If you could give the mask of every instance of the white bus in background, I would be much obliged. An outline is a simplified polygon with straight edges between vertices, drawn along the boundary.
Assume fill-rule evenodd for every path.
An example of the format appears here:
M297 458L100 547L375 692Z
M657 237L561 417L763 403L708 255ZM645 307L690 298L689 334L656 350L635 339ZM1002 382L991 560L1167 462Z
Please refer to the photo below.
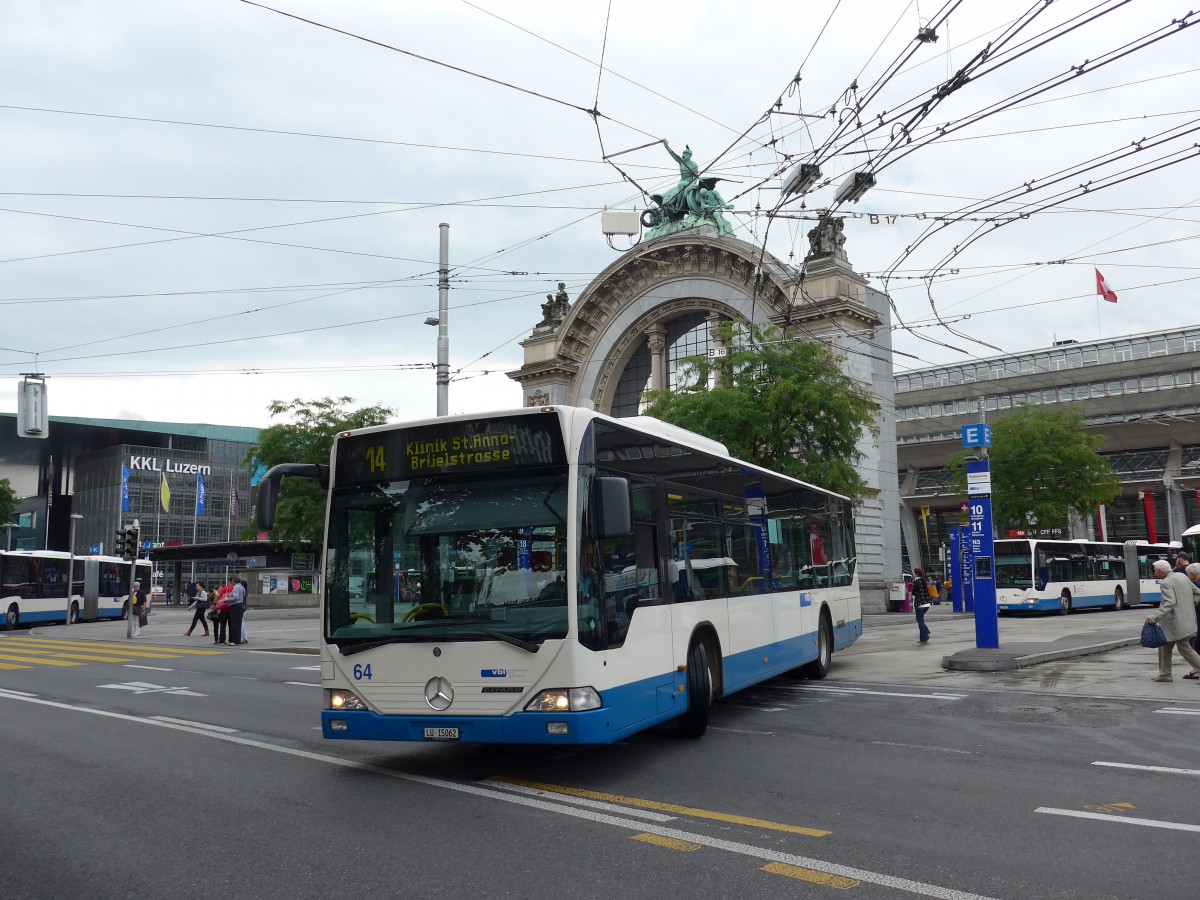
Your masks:
M331 739L567 744L607 744L673 718L687 737L704 733L714 700L793 669L824 678L835 651L853 644L863 629L854 550L853 505L843 497L734 459L719 443L651 419L614 419L585 409L557 406L368 428L337 435L328 465L277 465L262 479L257 505L260 528L270 530L280 481L286 476L316 478L329 488L322 607L323 735Z
M11 630L22 624L51 623L72 623L86 619L124 619L128 614L128 597L130 586L130 563L118 557L100 556L76 556L74 562L73 584L68 592L72 555L62 551L0 551L0 609L4 614L4 628ZM136 577L149 589L151 568L148 560L138 560Z
M1180 544L1153 544L1137 541L1100 543L1081 540L1000 539L993 542L998 612L1056 612L1064 615L1076 610L1091 608L1121 609L1145 603L1158 604L1159 594L1152 570L1153 561L1167 558L1173 563Z

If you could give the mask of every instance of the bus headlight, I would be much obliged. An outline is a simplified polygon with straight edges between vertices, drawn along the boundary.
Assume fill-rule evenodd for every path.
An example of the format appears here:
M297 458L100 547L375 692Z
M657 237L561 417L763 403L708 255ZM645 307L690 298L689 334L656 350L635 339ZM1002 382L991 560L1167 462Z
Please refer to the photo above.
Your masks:
M366 705L353 691L338 689L326 691L327 697L326 708L338 711L363 710L367 709Z
M601 708L601 699L593 687L544 690L537 695L524 707L527 712L548 712L582 711Z

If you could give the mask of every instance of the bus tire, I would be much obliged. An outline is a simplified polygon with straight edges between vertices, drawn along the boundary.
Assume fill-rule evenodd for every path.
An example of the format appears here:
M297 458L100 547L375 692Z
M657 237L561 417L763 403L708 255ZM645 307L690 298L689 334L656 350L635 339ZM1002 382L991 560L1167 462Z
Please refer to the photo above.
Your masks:
M1072 602L1070 592L1064 589L1060 597L1059 606L1059 615L1067 615L1071 612Z
M11 631L15 629L19 623L19 610L16 603L11 603L7 609L4 624L5 630Z
M125 601L122 606L120 618L122 620L128 619L129 615L129 602Z
M806 678L817 680L825 678L830 670L833 650L833 640L832 629L828 615L823 612L819 621L817 637L817 658L801 667L801 672Z
M1122 588L1119 586L1114 589L1114 598L1113 609L1119 611L1123 609L1125 605L1124 600L1124 593Z
M686 711L677 721L678 732L680 736L693 739L701 737L707 729L710 709L713 700L712 675L709 665L707 651L703 642L696 639L692 644L687 655L687 689L688 705Z
M79 608L78 603L72 602L68 611L67 624L76 624L79 620Z

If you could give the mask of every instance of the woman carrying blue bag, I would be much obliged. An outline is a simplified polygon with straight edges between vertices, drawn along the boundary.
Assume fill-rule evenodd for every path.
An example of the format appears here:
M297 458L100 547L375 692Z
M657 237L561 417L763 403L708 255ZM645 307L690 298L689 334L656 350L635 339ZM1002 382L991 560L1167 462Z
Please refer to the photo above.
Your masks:
M1159 682L1172 682L1172 658L1175 648L1194 670L1200 670L1200 657L1190 644L1190 638L1197 633L1197 616L1194 597L1200 597L1200 588L1195 587L1200 578L1200 564L1189 564L1185 572L1172 572L1170 563L1163 559L1154 563L1154 574L1160 581L1161 604L1146 620L1147 625L1159 625L1167 642L1158 647L1160 674L1152 680Z

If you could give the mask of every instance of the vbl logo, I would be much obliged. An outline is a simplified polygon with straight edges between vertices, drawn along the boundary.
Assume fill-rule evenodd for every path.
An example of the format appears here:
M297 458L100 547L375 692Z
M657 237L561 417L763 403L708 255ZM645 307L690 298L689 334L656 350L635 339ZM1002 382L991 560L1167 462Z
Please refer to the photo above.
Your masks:
M492 669L487 669L481 670L481 677L488 678L504 678L507 674L506 669L498 668L494 668Z

